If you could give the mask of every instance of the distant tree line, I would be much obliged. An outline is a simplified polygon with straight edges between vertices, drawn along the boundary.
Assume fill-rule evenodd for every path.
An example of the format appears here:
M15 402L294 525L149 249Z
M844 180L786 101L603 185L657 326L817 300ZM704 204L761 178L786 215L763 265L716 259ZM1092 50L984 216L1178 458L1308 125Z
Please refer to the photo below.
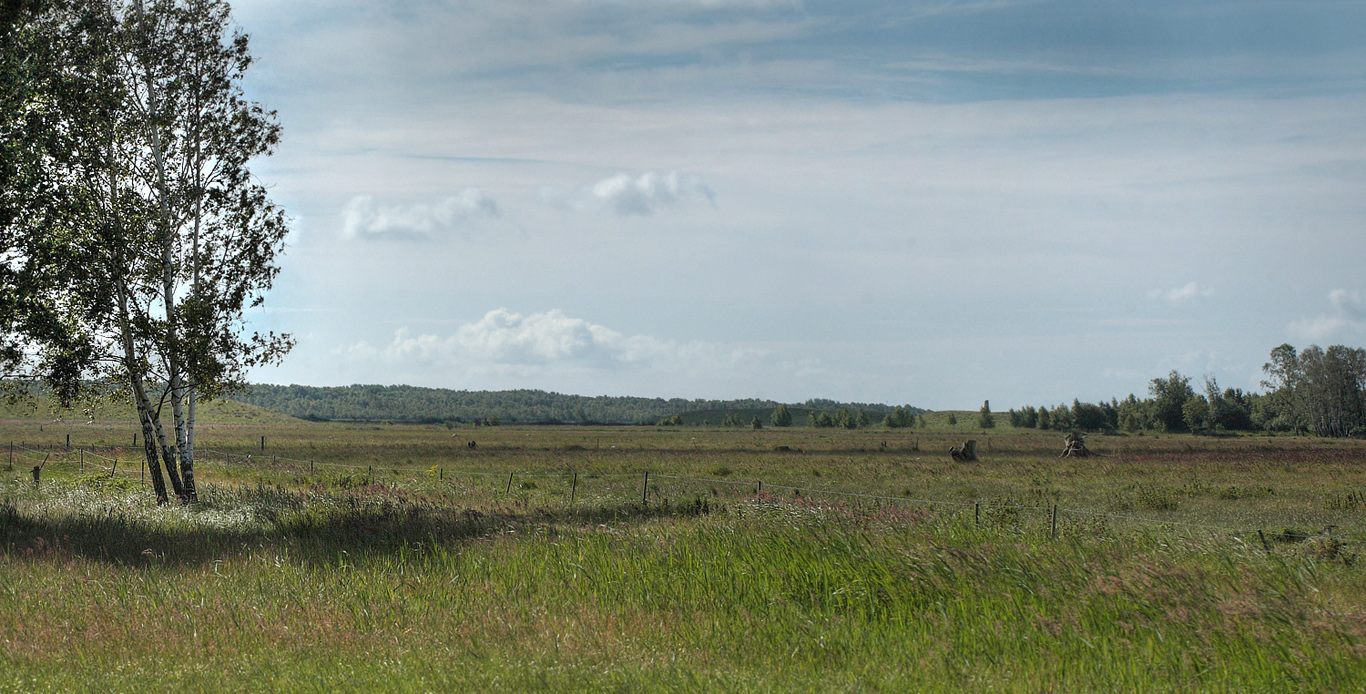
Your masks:
M1274 431L1312 433L1322 436L1339 437L1366 435L1366 350L1336 345L1325 349L1312 345L1299 352L1287 343L1271 351L1270 360L1264 366L1266 393L1245 393L1241 389L1221 388L1213 377L1205 377L1200 393L1191 384L1191 379L1175 370L1150 382L1146 399L1131 394L1123 401L1084 403L1075 398L1071 406L1027 407L1007 412L1012 426L1060 430L1121 431L1185 431L1201 433L1232 431ZM989 415L984 403L983 417Z
M711 425L754 427L756 412L774 426L793 426L793 410L828 412L830 418L845 410L856 424L900 411L913 412L915 408L815 399L791 406L773 401L755 399L721 400L568 395L537 390L485 391L452 390L406 386L357 385L338 387L255 385L231 398L299 418L321 421L346 420L421 423L464 423L497 421L506 424L628 424L669 425L702 424L709 416ZM864 412L861 421L856 412Z

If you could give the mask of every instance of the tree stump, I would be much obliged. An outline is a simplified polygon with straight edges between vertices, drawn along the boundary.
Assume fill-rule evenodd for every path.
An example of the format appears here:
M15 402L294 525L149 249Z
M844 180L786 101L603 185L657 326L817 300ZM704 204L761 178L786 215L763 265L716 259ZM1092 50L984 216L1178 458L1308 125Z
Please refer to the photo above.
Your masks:
M1064 437L1064 450L1059 458L1074 457L1078 457L1083 458L1093 456L1099 456L1102 455L1091 451L1084 444L1085 436L1078 432L1073 432Z
M968 440L961 446L954 446L949 449L949 454L954 461L959 462L979 461L976 452L976 440Z

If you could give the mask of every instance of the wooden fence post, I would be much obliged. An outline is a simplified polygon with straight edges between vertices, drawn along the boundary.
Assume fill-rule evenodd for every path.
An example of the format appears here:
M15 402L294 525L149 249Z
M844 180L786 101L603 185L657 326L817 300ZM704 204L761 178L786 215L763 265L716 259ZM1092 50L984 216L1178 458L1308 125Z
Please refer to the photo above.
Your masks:
M1050 531L1051 537L1056 538L1057 534L1057 520L1058 508L1055 503L1052 508L1051 525Z
M648 500L647 496L648 490L648 482L649 472L648 470L644 472L644 479L642 489L642 504L648 504Z
M575 499L577 483L577 472L573 473L573 478L571 486L571 495L569 505L572 508Z
M974 507L975 525L980 526L981 522L980 502L975 502Z
M1265 551L1269 554L1272 552L1271 548L1263 533L1262 529L1259 528L1257 532Z
M510 492L513 480L514 473L510 473L508 478L507 487L504 494L510 494Z

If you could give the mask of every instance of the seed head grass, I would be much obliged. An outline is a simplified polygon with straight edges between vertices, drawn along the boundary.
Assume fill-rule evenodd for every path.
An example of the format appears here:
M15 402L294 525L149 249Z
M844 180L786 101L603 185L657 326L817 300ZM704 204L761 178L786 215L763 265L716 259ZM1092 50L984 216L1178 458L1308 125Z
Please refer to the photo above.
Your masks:
M809 432L785 445L798 453L747 450L749 431L718 432L690 453L671 432L602 432L635 452L599 454L579 431L507 429L469 458L431 461L399 438L400 464L366 469L239 462L237 471L204 465L198 504L157 507L136 478L85 476L55 467L38 488L27 481L0 482L0 691L118 691L172 686L197 691L449 690L902 691L955 689L1021 691L1329 691L1352 689L1366 671L1366 585L1357 559L1363 512L1344 500L1359 487L1360 447L1307 445L1257 456L1259 441L1143 440L1148 452L1120 450L1099 462L1060 461L1031 453L1040 440L997 438L993 458L967 466L882 450L845 435L824 451ZM653 472L642 501L643 470Z

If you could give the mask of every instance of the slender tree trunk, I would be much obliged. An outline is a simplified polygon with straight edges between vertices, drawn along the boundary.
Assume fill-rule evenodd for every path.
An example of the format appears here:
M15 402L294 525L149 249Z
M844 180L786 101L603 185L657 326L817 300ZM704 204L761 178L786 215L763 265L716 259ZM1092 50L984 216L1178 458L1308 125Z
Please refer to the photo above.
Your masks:
M158 504L167 504L169 499L154 438L153 416L142 384L141 377L134 373L130 379L136 402L138 415L142 430L145 456Z
M145 390L131 332L126 289L121 279L116 282L119 306L119 324L124 356L124 365L128 372L130 384L142 429L144 445L144 452L158 504L166 504L169 500L156 445L154 441L156 427L154 425L155 414ZM177 489L177 496L181 495Z
M193 133L194 151L192 159L194 207L192 227L191 265L192 269L191 292L196 301L202 301L200 267L200 231L203 214L202 203L205 192L203 188L203 159L201 123L202 105L196 102ZM198 368L191 368L188 389L187 415L185 421L185 440L181 452L181 470L191 499L197 500L194 471ZM191 367L198 367L197 356L199 352L193 351ZM196 79L201 78L197 70Z
M166 323L164 341L165 356L167 363L169 394L173 414L174 446L168 446L158 417L154 420L163 454L173 482L177 485L178 494L191 501L197 500L189 451L183 406L185 391L182 373L183 367L175 297L175 232L170 204L170 188L166 172L164 144L156 124L159 109L156 83L149 68L143 67L147 93L146 126L156 177L156 195L161 215L162 289ZM143 4L140 0L136 4L136 11L140 22L145 20ZM182 489L179 472L187 470L186 481Z
M157 442L167 469L168 476L178 497L183 501L187 502L192 500L183 482L178 469L176 452L174 447L169 444L160 420L159 413L155 413L152 419Z

